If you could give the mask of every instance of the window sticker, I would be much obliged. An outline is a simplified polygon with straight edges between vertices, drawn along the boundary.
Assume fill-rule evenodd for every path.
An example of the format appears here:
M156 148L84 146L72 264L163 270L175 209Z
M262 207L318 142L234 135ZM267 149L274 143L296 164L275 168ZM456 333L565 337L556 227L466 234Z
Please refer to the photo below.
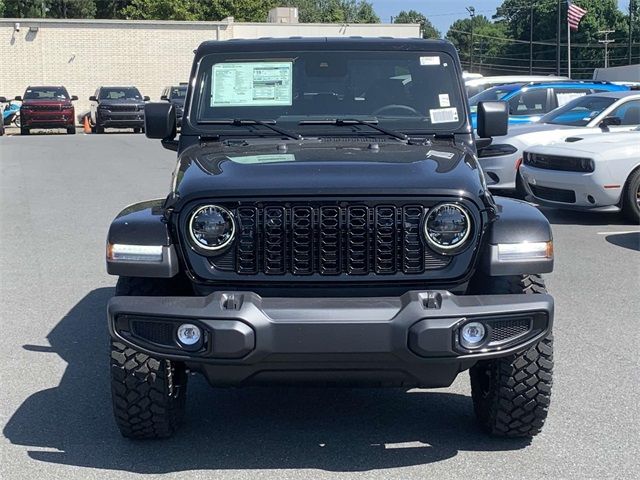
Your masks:
M586 93L584 92L577 92L573 93L557 93L556 95L558 107L564 106L567 103L572 100L586 95Z
M268 154L264 155L238 156L230 157L232 156L226 157L236 163L245 164L252 164L275 163L288 162L295 161L295 154Z
M421 56L420 59L420 65L425 66L429 66L440 65L440 57L438 56Z
M225 63L215 64L212 68L212 80L211 107L258 106L292 106L292 62L243 62L241 63Z
M451 107L449 95L445 93L446 94L439 94L439 106L442 107Z
M458 122L459 118L456 106L450 108L430 109L429 112L432 124L449 123Z

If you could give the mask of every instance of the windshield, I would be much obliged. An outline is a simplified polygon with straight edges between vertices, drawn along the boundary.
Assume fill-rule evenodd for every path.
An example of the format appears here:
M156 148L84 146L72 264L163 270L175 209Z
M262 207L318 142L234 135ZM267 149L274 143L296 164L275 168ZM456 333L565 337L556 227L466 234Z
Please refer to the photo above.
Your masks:
M358 119L378 122L379 126L407 133L452 132L464 125L465 114L459 78L453 58L442 52L400 52L344 51L312 52L299 51L270 53L268 58L265 52L206 56L199 65L197 87L194 92L191 118L202 128L215 129L216 133L237 134L247 133L220 124L220 120L247 119L275 122L280 126L307 135L312 133L337 132L337 128L346 124L325 122L321 125L314 120L347 119ZM370 128L352 122L345 133L356 131L369 135L378 134ZM257 131L254 126L234 122L234 126ZM269 133L263 127L260 133Z
M470 98L469 101L470 109L472 113L477 113L477 105L479 102L490 101L497 101L501 100L510 93L516 90L521 87L518 85L505 85L501 86L493 87L482 92Z
M136 87L109 87L101 89L99 98L102 99L114 100L125 99L129 99L142 100L142 96Z
M180 99L184 100L186 96L187 88L186 86L181 86L177 87L173 87L171 88L170 97L172 99Z
M67 100L70 98L65 88L63 87L32 87L27 89L23 98L25 100Z
M612 98L588 95L574 99L563 106L552 111L547 114L540 119L540 123L544 123L571 126L586 126L596 117L617 100Z

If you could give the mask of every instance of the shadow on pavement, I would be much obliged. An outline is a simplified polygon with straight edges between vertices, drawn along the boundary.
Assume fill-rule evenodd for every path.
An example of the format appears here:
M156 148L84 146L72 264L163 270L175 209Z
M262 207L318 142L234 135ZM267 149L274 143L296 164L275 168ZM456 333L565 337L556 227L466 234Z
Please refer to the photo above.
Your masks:
M606 241L614 245L629 249L631 250L640 251L640 232L630 232L628 233L614 234L606 236Z
M573 225L596 226L621 225L628 225L629 223L620 212L613 212L609 213L597 212L579 211L556 209L544 207L538 207L540 211L544 214L552 225Z
M119 435L112 418L109 390L107 338L105 307L114 290L110 288L100 288L89 293L60 321L47 337L51 347L25 346L35 362L47 362L42 356L58 354L67 362L68 366L57 387L40 391L27 398L9 420L3 434L14 444L27 446L29 457L44 462L151 474L198 469L290 469L312 468L333 471L362 471L432 463L453 457L461 450L484 451L517 450L529 444L527 440L501 440L488 437L478 429L474 421L470 397L456 394L414 391L355 389L212 389L199 377L191 377L186 426L173 438L165 441L129 441Z

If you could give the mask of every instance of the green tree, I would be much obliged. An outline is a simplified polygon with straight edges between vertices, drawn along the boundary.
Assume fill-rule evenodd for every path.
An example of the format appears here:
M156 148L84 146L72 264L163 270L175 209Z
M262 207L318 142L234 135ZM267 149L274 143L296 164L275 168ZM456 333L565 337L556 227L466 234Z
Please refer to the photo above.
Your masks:
M528 67L529 42L531 4L533 4L534 41L550 43L546 45L533 45L535 73L555 73L557 2L539 0L524 2L520 0L504 0L494 16L505 24L508 36L513 39L524 41L525 43L512 42L506 50L506 56L519 59L516 64ZM591 77L593 69L604 65L604 54L602 46L598 40L603 38L597 32L601 30L616 30L610 37L617 42L610 49L611 65L622 64L626 50L625 44L628 33L628 19L619 9L616 0L576 0L576 4L588 11L580 23L578 31L571 33L572 51L572 72L574 77L579 78ZM567 65L567 5L563 2L561 13L561 44L562 73L566 73Z
M398 12L398 15L393 18L393 22L397 24L421 24L422 38L440 38L441 34L426 17L426 16L421 13L414 10L404 11L405 10Z
M498 59L502 58L508 41L505 26L502 22L493 22L483 15L472 18L460 19L454 22L449 29L445 38L453 43L459 51L460 58L464 68L469 70L473 64L472 71L487 74L509 74L509 71L497 71L496 66ZM473 32L473 44L471 44Z
M96 18L115 19L119 19L124 18L123 11L132 1L130 0L95 0L96 6Z
M266 21L269 10L278 5L278 0L199 0L202 5L204 18L201 20L220 20L230 16L237 21L250 22L262 22Z
M0 0L0 17L4 17L5 7L4 0Z
M125 18L130 19L162 20L199 20L201 16L201 10L200 3L196 0L132 0L129 4L125 6L120 10L120 14Z
M94 0L48 0L48 8L47 17L58 18L94 18L96 14L96 6Z
M303 23L379 23L380 19L376 14L371 3L364 0L290 0L277 3L287 6L297 7L299 11L299 21Z
M7 18L37 18L46 16L47 2L38 4L32 0L5 0L4 16Z

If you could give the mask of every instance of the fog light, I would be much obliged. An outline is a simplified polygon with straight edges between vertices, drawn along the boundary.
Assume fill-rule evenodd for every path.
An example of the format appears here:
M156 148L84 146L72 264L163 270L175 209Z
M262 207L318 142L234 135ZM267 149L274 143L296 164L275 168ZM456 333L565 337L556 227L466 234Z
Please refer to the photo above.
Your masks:
M200 328L195 325L186 323L179 326L177 333L177 337L180 343L187 346L192 346L199 342L201 336L201 332Z
M483 324L479 322L471 322L464 325L461 330L460 337L460 342L463 347L468 348L474 348L479 346L483 342L485 338L486 330Z

